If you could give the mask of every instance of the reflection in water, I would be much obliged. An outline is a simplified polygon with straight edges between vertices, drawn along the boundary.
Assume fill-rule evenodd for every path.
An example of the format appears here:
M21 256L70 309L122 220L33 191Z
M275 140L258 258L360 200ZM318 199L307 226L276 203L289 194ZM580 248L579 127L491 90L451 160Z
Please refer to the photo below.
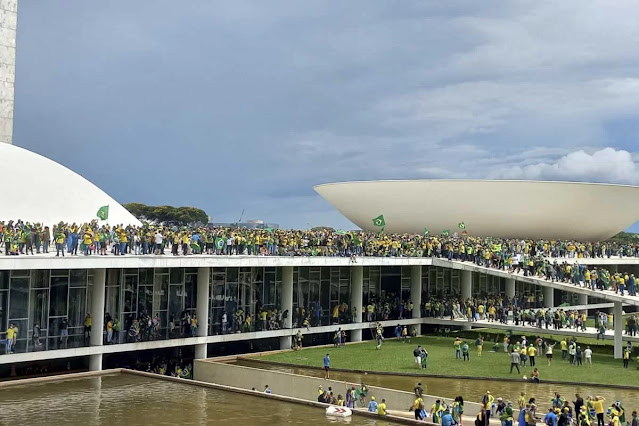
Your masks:
M535 397L539 405L549 403L555 392L559 392L564 398L573 401L576 392L585 398L589 395L601 395L609 401L618 400L625 401L628 408L639 404L639 391L607 388L603 387L548 384L535 384L514 378L513 381L478 380L420 377L409 377L403 376L350 373L331 371L331 379L359 383L363 379L366 384L411 392L417 382L421 382L426 392L430 394L452 399L459 395L463 396L466 401L479 402L483 394L489 389L495 397L501 396L506 400L516 401L522 391L526 393L527 398ZM320 370L273 365L260 362L245 360L238 360L236 364L251 367L268 369L316 377L323 377L324 372Z
M124 374L35 385L26 385L0 390L0 400L1 424L50 425L150 425L190 425L223 424L247 425L314 424L335 425L347 423L355 426L368 425L392 425L396 423L356 417L348 422L338 419L330 419L325 416L323 409L268 400L264 398L250 396Z

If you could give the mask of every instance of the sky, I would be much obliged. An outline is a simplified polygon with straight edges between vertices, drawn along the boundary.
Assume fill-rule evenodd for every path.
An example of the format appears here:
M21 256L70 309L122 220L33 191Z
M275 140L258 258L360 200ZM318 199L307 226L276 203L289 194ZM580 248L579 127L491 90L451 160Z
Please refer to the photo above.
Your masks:
M354 226L311 188L314 184L350 180L444 178L534 179L639 184L639 14L635 3L623 0L478 2L405 0L291 1L125 0L98 2L82 0L19 0L14 143L48 157L78 172L121 202L195 206L204 209L215 222L235 222L245 210L244 219L261 219L287 227L332 226L351 230ZM639 222L630 229L639 232Z

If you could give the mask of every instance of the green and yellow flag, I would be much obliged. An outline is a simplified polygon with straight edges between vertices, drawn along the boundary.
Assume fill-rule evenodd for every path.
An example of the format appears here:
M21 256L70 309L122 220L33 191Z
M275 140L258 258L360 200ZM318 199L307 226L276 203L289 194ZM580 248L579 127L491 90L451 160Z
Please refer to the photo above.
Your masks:
M466 229L466 226L464 222L460 222L458 225L458 228L463 230Z
M108 220L109 206L107 205L99 208L99 209L97 212L97 217L101 220Z
M215 245L216 249L221 250L224 248L225 242L223 238L218 237L216 238L215 239Z
M385 227L386 224L385 221L383 214L377 217L372 219L373 225L377 227Z
M446 229L445 231L444 229L441 233L442 236L449 236L450 234L450 230Z
M424 236L428 236L430 232L428 228L424 228L423 236L424 234Z

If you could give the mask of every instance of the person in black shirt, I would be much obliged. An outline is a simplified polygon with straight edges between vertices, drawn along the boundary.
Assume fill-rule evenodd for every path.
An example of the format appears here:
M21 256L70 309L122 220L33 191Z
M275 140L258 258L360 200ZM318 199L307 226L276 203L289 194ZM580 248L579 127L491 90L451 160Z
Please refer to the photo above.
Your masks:
M574 412L576 413L580 413L581 408L584 404L584 400L583 399L579 394L575 394L576 400L573 402L574 406Z

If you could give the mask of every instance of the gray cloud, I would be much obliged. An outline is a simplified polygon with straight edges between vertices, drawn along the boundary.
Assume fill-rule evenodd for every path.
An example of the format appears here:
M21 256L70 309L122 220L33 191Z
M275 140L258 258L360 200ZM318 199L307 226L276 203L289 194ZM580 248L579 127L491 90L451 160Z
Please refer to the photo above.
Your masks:
M332 2L258 1L212 2L197 0L179 4L166 0L114 1L100 4L78 0L35 0L20 2L17 66L15 143L48 156L78 171L121 201L198 205L219 221L234 221L243 207L254 217L291 226L326 223L345 228L351 225L312 191L312 185L329 181L384 178L513 177L635 182L633 172L588 174L570 165L575 159L591 170L605 155L630 167L627 157L638 156L637 145L617 127L620 120L636 121L639 102L639 56L635 50L639 37L633 2L516 2L500 5L451 1L446 3L371 1Z

